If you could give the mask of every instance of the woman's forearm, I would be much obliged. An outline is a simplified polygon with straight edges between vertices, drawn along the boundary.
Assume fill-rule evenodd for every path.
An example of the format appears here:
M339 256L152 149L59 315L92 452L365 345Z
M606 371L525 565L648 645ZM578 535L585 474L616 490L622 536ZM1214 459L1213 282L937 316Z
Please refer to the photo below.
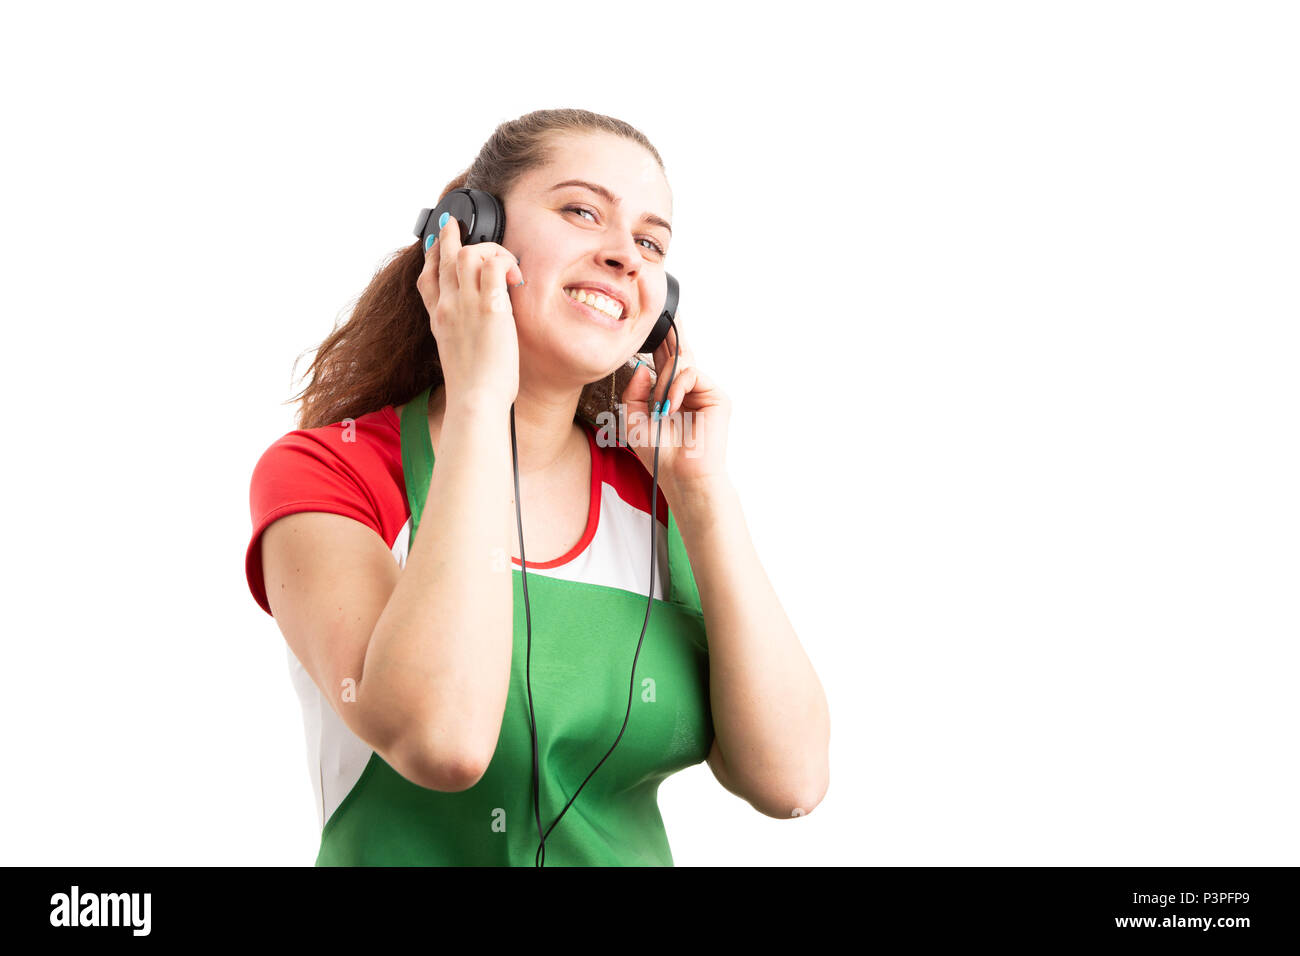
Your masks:
M507 699L513 639L513 588L510 559L513 485L508 429L508 409L450 399L440 431L440 448L423 513L400 579L376 624L365 658L362 684L369 699L384 699L417 730L415 745L425 766L449 768L464 775L485 767L496 747Z
M806 814L821 800L829 783L829 712L823 688L763 569L745 523L738 495L728 480L713 480L664 490L676 516L698 588L709 644L711 709L717 742L731 783L757 808L775 818Z

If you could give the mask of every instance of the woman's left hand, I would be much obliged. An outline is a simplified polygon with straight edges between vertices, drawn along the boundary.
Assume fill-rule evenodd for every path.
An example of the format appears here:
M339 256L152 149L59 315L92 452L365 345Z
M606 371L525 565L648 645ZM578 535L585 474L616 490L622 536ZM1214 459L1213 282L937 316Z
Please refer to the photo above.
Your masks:
M657 378L652 390L649 366L644 364L637 369L622 395L627 417L627 445L635 451L648 473L653 474L656 434L659 447L659 482L672 507L671 494L677 487L708 480L726 478L725 459L727 432L732 407L731 400L695 363L693 353L683 338L674 376L667 397L664 392L678 342L675 329L670 330L665 340L653 354ZM654 421L649 420L656 402L664 402L666 397L668 415Z

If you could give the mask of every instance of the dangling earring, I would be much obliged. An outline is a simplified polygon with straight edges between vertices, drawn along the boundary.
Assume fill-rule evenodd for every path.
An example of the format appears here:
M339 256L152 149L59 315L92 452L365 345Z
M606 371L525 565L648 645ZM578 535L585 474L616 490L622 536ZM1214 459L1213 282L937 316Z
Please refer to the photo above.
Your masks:
M611 374L609 409L612 414L617 415L616 400L617 402L616 389L616 378L617 370Z

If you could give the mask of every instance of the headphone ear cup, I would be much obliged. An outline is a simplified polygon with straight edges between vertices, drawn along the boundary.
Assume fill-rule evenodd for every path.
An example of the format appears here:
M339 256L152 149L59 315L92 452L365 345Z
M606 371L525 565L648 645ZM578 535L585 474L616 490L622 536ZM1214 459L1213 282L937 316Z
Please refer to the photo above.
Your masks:
M439 232L438 221L444 212L454 216L460 227L461 245L469 245L488 241L501 244L504 236L505 220L503 204L493 195L485 191L461 187L449 192L435 208L421 210L414 230L422 245L427 241L428 236Z
M505 217L503 204L492 193L475 189L464 189L474 207L473 227L469 243L492 242L501 245L504 237Z
M653 353L664 341L670 327L669 315L665 310L660 315L654 327L643 345L637 352L641 353Z
M677 310L680 290L679 283L672 275L666 273L667 291L664 307L656 323L639 352L644 353L653 353L665 340Z

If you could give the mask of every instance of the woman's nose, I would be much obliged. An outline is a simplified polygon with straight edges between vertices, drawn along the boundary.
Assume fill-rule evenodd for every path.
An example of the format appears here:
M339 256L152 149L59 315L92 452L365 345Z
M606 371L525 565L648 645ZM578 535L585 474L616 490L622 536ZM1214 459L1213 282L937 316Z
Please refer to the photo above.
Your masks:
M630 276L636 276L636 269L631 264L631 260L624 258L609 257L605 259L605 264L614 268L624 271Z
M628 236L615 248L606 250L604 260L606 265L624 270L631 276L635 276L641 260L638 250L632 237Z

